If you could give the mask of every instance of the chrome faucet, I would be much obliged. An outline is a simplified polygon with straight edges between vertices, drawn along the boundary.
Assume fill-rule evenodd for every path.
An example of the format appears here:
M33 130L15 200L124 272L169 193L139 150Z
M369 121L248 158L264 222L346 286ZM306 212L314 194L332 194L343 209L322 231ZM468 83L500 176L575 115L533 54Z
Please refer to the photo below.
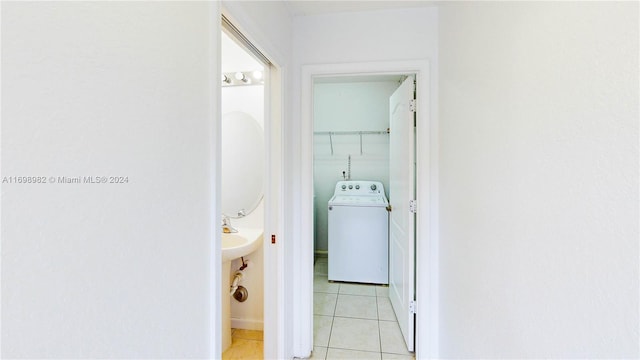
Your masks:
M230 220L228 216L224 215L223 214L222 221L222 229L223 233L237 233L238 231L237 229L232 226Z

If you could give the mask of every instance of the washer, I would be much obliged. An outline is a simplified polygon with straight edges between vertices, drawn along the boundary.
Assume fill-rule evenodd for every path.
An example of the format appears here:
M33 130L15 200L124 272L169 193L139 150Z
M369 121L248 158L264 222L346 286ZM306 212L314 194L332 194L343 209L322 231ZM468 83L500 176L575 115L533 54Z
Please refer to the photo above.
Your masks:
M336 185L334 195L328 202L328 280L335 281L381 284L388 284L388 226L389 216L387 211L388 203L382 182L376 181L339 181Z

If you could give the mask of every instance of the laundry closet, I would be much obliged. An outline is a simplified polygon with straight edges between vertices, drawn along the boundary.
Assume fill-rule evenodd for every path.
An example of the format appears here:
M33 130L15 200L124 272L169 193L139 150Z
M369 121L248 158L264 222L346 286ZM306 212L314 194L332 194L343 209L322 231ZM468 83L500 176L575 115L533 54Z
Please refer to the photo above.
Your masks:
M406 354L414 350L415 328L415 312L410 309L415 300L413 255L415 247L415 210L408 205L415 203L415 131L416 126L415 75L367 75L363 76L317 77L313 81L314 167L314 348L319 351L326 347L329 354L340 349L359 351L388 351L398 354ZM366 340L354 337L353 333L366 333L370 335Z
M316 78L314 82L313 105L314 133L314 250L316 258L329 257L329 244L328 203L334 195L337 183L341 181L361 181L363 186L370 187L370 182L380 182L382 186L382 195L388 198L389 172L389 98L397 88L404 77L399 75L360 76ZM362 185L354 182L354 187Z

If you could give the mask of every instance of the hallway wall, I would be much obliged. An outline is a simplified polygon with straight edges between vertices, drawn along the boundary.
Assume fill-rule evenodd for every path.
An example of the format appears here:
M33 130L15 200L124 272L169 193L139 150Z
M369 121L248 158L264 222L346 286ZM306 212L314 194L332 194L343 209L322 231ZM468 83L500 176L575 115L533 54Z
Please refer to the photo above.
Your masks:
M635 358L639 357L638 170L638 53L638 3L547 2L527 3L457 2L440 6L440 49L441 237L440 241L441 287L441 358Z
M128 176L127 183L114 184L58 183L36 184L2 184L2 333L0 358L208 358L212 349L212 282L209 271L219 261L212 258L212 223L215 200L211 195L216 98L216 90L210 87L210 80L216 78L217 10L216 3L122 2L2 2L2 176L74 177L79 176Z

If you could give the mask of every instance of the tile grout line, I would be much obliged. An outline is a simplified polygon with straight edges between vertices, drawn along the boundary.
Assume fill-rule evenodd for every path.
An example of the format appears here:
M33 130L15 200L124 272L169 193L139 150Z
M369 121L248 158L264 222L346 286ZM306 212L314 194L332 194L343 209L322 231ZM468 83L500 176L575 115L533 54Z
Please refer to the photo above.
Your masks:
M380 315L379 310L377 293L377 289L374 289L376 297L375 296L376 302L376 308L378 328L379 344L380 355L380 359L382 359L382 341L380 325Z
M361 293L342 293L344 290L342 284L338 283L336 291L336 300L333 311L330 327L328 344L325 349L326 351L324 359L330 359L328 354L330 349L335 349L351 351L355 351L368 352L372 354L374 353L378 354L380 360L382 360L382 341L380 324L381 324L379 304L377 286L372 286L374 294L370 295ZM357 297L370 297L372 296L376 298L374 302L375 306L376 318L372 320L375 320L378 326L379 351L374 351L337 347L331 347L330 345L333 334L333 327L335 324L335 317L358 319L363 320L370 320L370 318L366 318L345 316L337 316L337 306L341 295ZM331 292L318 291L318 292L329 294L334 294ZM316 275L327 276L324 274L314 274Z
M337 306L338 298L339 294L340 284L338 284L338 286L336 296L336 302L334 306L334 310L331 322L331 326L329 334L329 338L327 344L327 346L324 359L327 360L329 350L330 346L333 329L334 322L335 318L335 313Z
M327 345L325 354L324 359L327 360L329 348L330 343L333 329L334 319L336 317L332 317L330 330L329 334L329 338L327 342Z

